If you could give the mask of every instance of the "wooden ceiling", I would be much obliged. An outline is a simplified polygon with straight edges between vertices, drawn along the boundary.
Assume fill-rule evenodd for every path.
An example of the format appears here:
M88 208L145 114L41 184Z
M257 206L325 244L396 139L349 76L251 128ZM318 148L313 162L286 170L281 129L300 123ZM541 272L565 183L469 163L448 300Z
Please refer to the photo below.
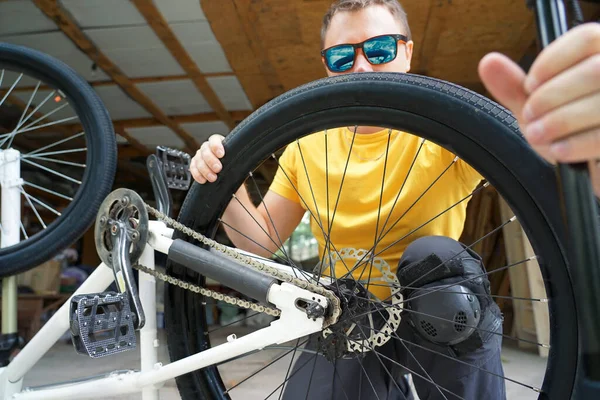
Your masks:
M77 21L60 0L29 0L83 53L105 74L107 79L91 82L96 89L116 85L148 113L149 117L115 120L115 132L127 141L119 147L120 172L116 178L116 187L131 184L131 176L124 176L122 172L130 169L132 163L138 164L133 174L138 183L143 175L143 158L154 151L139 138L129 133L128 129L165 126L181 139L185 150L193 154L201 143L182 125L187 123L222 121L229 130L249 114L251 110L229 110L208 80L220 77L236 77L253 109L288 90L326 75L320 59L320 29L322 16L330 5L330 0L197 0L206 19L231 68L231 72L202 72L194 56L177 35L157 4L161 0L130 0L141 17L142 24L148 26L175 60L184 73L177 75L157 75L150 77L131 77L79 26ZM534 16L525 6L525 0L404 0L415 44L411 72L447 80L485 94L477 74L477 63L489 51L499 51L525 66L536 50ZM190 81L213 111L171 116L137 85L146 83ZM598 18L600 5L581 1L587 20ZM169 7L189 6L191 0L170 0ZM74 124L59 127L61 132L72 132L79 127ZM106 7L119 1L111 0Z

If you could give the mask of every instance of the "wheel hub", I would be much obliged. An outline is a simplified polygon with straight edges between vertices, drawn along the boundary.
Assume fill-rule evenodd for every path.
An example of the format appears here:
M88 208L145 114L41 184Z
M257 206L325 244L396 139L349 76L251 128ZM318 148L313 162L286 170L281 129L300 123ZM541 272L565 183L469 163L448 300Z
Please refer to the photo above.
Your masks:
M372 278L368 280L372 284L384 284L390 287L391 296L387 299L379 300L366 289L362 281L357 281L352 278L346 278L335 281L328 289L333 291L340 300L342 312L338 321L323 331L319 346L322 353L331 361L352 353L364 353L384 344L390 339L400 324L403 301L400 284L396 275L392 273L389 264L379 257L368 259L369 264L381 272L381 278ZM368 251L345 248L332 255L329 268L334 268L337 262L342 260L351 271L365 262Z

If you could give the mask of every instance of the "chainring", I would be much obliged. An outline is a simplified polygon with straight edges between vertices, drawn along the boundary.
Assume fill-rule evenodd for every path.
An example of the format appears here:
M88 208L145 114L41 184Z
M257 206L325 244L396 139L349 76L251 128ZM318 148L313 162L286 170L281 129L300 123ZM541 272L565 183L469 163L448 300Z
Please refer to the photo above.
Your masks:
M135 191L128 189L120 188L110 193L100 205L96 220L95 229L95 242L98 255L102 262L108 266L113 267L112 255L113 245L112 237L116 232L117 226L116 221L124 222L127 227L127 232L132 243L130 250L130 258L131 264L136 263L142 254L147 242L149 218L144 201Z

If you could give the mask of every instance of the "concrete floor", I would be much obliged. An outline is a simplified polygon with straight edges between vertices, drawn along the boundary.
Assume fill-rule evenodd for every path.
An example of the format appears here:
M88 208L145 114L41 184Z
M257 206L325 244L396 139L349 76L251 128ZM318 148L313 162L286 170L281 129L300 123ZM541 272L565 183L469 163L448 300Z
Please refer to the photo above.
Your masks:
M108 372L114 370L139 369L139 355L137 351L126 352L110 357L93 360L75 353L71 344L63 342L56 343L24 379L24 386L35 386ZM546 361L535 354L523 352L511 347L505 347L502 355L506 376L529 385L540 387ZM255 400L262 400L284 380L290 358L284 357L261 373L241 385L230 393L232 399ZM256 371L284 352L282 349L260 352L219 368L226 385L234 385L249 375L251 371ZM536 399L536 393L529 389L507 381L508 400ZM170 380L160 390L160 400L173 400L180 399L174 380ZM160 331L161 342L159 360L164 364L168 363L168 353L166 348L164 331ZM108 400L125 399L141 399L141 394L117 397L102 397ZM214 341L222 341L232 331L223 329ZM270 398L278 399L278 392Z

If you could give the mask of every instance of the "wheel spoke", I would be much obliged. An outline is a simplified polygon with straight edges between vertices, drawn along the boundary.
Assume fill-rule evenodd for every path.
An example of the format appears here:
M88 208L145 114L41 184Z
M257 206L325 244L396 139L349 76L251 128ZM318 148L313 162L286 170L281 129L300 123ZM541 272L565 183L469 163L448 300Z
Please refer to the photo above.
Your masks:
M362 361L358 358L355 358L355 359L359 364L364 373L364 375L369 383L377 399L380 400L379 395L378 397L377 391L374 386L366 370L363 365ZM362 391L358 393L360 393L360 395L362 395ZM361 376L362 378L362 373Z
M401 343L404 348L408 353L414 360L421 369L428 379L432 382L433 382L433 380L426 370L414 355L412 351L403 343L405 342L401 342ZM448 400L447 398L441 390L439 386L436 386L436 388L442 397L446 400Z
M306 209L310 214L313 219L317 224L323 233L323 237L327 237L323 226L320 217L317 219L304 199L300 194L297 188L294 184L284 168L281 165L274 154L272 154L272 158L277 162L279 170L281 170L284 175L296 193L299 197L299 198L303 203ZM318 213L318 208L317 211Z
M0 107L4 102L10 95L13 90L19 82L23 76L23 74L22 72L19 76L9 89L5 94L3 98L0 101Z
M35 125L37 123L49 117L59 111L68 106L68 103L65 103L61 105L48 112L47 113L42 115L35 120L26 125L23 129L28 129ZM42 102L30 115L33 115L43 104ZM55 92L55 91L48 95L47 99L51 97ZM76 117L71 117L74 118L78 118Z
M336 278L336 265L333 266L331 254L331 231L333 220L333 218L330 221L329 192L329 172L328 153L329 155L328 146L328 133L325 129L324 136L325 140L326 182L326 200L327 222L327 235L325 239L325 245L323 249L323 255L321 259L321 266L323 265L326 253L328 257L329 271L335 285L340 293L338 282ZM341 193L343 182L345 176L350 155L348 155L339 191ZM335 216L335 208L333 212L333 217ZM344 261L343 265L348 269ZM322 269L318 275L322 275ZM339 258L343 263L343 258Z
M403 191L405 185L416 162L421 150L427 140L422 139L417 150L410 166L407 172L407 174L403 182L397 195L396 196L391 208L382 227L381 232L384 231L396 205ZM379 242L382 239L380 238L376 240Z
M342 390L344 395L347 400L349 400L349 398L344 388L344 385L342 380L337 369L337 361L339 360L335 360L334 363L334 372L331 397L332 400L334 399L335 387L335 383L336 377L338 378L341 383L339 385Z
M47 226L46 225L41 217L38 212L36 208L32 203L29 196L23 191L21 190L22 192L25 196L25 198L31 208L38 219L43 228L46 229Z
M490 375L497 377L540 393L541 393L541 389L505 376L506 375L500 375L491 371L485 369L474 364L463 361L459 359L443 353L426 347L400 337L397 332L393 332L392 335L388 335L391 339L399 341L403 344L408 344L434 354L439 355L450 360L452 360L463 365L475 368ZM386 325L390 325L386 323Z
M430 383L438 388L459 399L465 400L465 399L447 389L442 387L436 383L429 379L423 376L402 364L371 348L370 350L398 366L408 371L414 375ZM351 340L350 341L358 343L357 341Z
M23 110L23 111L19 120L13 132L18 130L19 128L25 121L23 121L32 102L36 95L38 90L41 83L41 81L38 81L34 89L34 90L29 98L27 103Z
M272 253L268 248L264 247L264 246L237 229L225 222L219 219L218 221L242 236L243 236L257 245L268 252L269 252L283 264L285 265L287 261L275 253ZM257 256L249 256L255 258L260 261L264 258L263 257ZM304 271L300 270L299 271L306 277L309 275L304 275Z
M326 253L328 257L330 273L333 278L337 288L339 288L335 274L335 266L331 265L331 261L330 240L330 232L331 228L330 221L329 194L329 174L328 151L328 133L326 129L324 133L325 145L325 167L326 175L325 173L326 185L325 183L326 191L326 204L327 230L325 238L324 236L325 244L323 250L323 254L321 258L321 262L320 266L324 264Z
M473 329L483 332L499 336L516 341L533 344L539 347L546 348L551 348L548 344L539 343L535 341L520 338L501 333L483 329L476 326L469 325L464 323L457 322L430 314L416 311L408 308L403 308L399 305L394 305L390 304L383 307L386 308L393 308L401 310L409 313L426 316L456 325L462 326ZM370 299L364 299L364 300L375 303L380 304L380 302L375 302ZM361 315L365 315L369 312L366 312ZM414 300L414 298L409 300L407 301Z
M306 175L306 180L308 184L308 188L312 197L315 208L315 212L317 213L318 221L315 218L315 221L320 228L324 236L325 232L323 228L321 221L321 214L319 210L319 206L317 206L317 200L315 196L315 192L313 191L312 182L310 181L310 177L308 173L308 168L306 167L306 163L304 159L304 155L302 152L302 146L300 146L300 140L296 139L296 144L298 147L298 152L302 161L302 166ZM315 275L315 282L319 282L319 277L323 271L319 271L319 273ZM307 205L307 209L310 211L310 215L314 217ZM297 194L300 196L300 193Z
M69 149L57 151L43 153L33 154L32 156L32 153L27 153L21 156L21 158L39 158L39 156L55 155L60 154L70 154L74 153L87 151L87 147L83 147L85 148L81 148Z
M67 165L81 168L85 168L86 166L85 164L72 162L61 160L59 160L52 158L36 155L27 158L35 159L59 164Z
M484 240L491 235L492 235L512 222L516 221L516 217L513 216L499 226L495 228L474 242L445 261L441 263L416 279L412 282L409 283L405 286L411 286L420 280L443 266L448 262L452 260L466 251L470 249L478 243ZM439 214L434 217L417 228L411 231L393 243L396 243L402 240L415 232L426 224L427 224L442 214ZM460 200L456 203L449 207L451 208L455 206L462 201L472 196L476 192L473 192L468 196ZM383 250L374 255L375 258L377 256L393 245L391 244ZM358 262L350 272L352 272L361 265ZM482 186L475 190L481 190ZM443 211L443 213L447 211ZM365 258L363 257L361 260Z
M436 351L407 340L403 339L398 336L394 339L401 341L403 344L406 343L410 345L435 354L464 365L475 368L490 375L494 376L524 387L532 390L536 392L541 393L541 389L536 387L516 380L493 372L485 369L474 364L470 364L457 358L452 357L443 353Z
M269 220L277 237L279 244L278 245L270 238L275 245L279 247L290 264L290 266L297 268L294 262L288 254L286 250L283 242L279 234L274 222L268 209L264 202L264 198L258 185L255 179L252 172L250 172L249 176L252 181L259 196L261 203L264 207ZM262 230L262 225L261 227L259 223L259 228L260 226ZM251 218L253 216L250 214ZM268 235L269 234L265 232Z
M308 384L308 386L305 400L308 400L309 398L311 384L315 369L316 363L318 358L317 357L319 356L315 356L313 364L313 368L312 368Z
M25 239L28 239L29 237L26 232L25 228L22 222L23 221L19 221L20 227L20 229ZM1 222L0 225L0 234L4 235L4 231ZM0 85L1 83L1 78L0 80Z
M252 378L264 370L289 354L293 352L295 354L298 347L304 345L309 339L305 340L302 344L299 344L300 340L301 339L297 339L297 343L294 348L282 354L247 377L242 380L235 385L225 391L224 394L226 394Z
M286 375L283 382L287 382L289 378L292 367L293 366L297 348L298 348L300 339L297 339L296 346L294 347L292 356L286 372ZM285 385L280 392L279 396L279 400L281 400L283 394L285 390ZM304 342L304 343L308 342L308 339Z
M478 192L490 185L486 182L486 183L477 188L472 192L447 208L416 228L410 231L399 239L393 242L382 250L374 255L377 256L411 235L443 214L463 202L469 199L473 196ZM503 225L496 229L501 229L504 225ZM485 236L479 240L483 240L486 236ZM490 233L491 234L495 232L495 230ZM512 222L511 220L506 223Z
M315 359L315 361L318 355L316 352L312 357L307 360L298 368L291 374L287 380L283 382L277 387L267 396L266 395L265 400L272 396L272 395L289 381L289 378L293 377L299 371L307 364Z
M49 193L66 200L73 201L73 198L57 192L40 186L24 180L23 185L30 186L39 190Z
M407 286L413 286L417 282L430 274L440 268L448 262L455 259L458 256L466 252L470 249L475 245L484 240L491 235L503 228L510 223L514 222L517 218L513 216L508 220L503 223L502 224L468 246L450 258L444 261L426 273L422 275L413 281L407 284Z
M56 146L79 137L85 135L85 132L82 132L58 141L31 152L25 154L20 157L23 158L27 158L27 156L38 155L49 155L62 154L70 152L75 152L73 150L82 151L82 149L77 149L61 150L60 153L54 152L40 153L40 152ZM83 149L83 150L87 150L87 148Z
M436 215L427 221L403 236L399 239L396 240L372 256L372 258L376 257L391 248L424 226L428 224L449 210L468 199L488 185L487 181L485 184L476 189L468 195L463 198ZM456 157L451 165L449 165L436 180L432 183L394 223L390 228L377 239L375 246L365 253L365 254L356 264L350 272L352 273L363 264L362 263L365 258L374 251L376 245L380 243L383 239L413 206L417 203L420 198L424 196L427 192L456 161ZM344 277L348 276L350 274L345 274Z
M387 367L382 361L378 353L372 353L377 357L381 365L386 372L390 380L394 385L398 391L398 392L402 393L403 392L399 387L396 380ZM362 328L361 324L356 323L355 327L356 326L360 331L363 337L367 338L371 335L366 335L365 331ZM369 329L375 331L372 317L372 313L367 314L371 326ZM351 317L354 317L353 313L350 310ZM374 388L372 389L376 392Z
M52 212L58 216L61 216L61 213L56 210L50 206L38 199L37 198L30 195L24 190L22 186L20 188L23 195L24 195L37 203L48 210Z
M379 225L381 213L381 209L382 203L385 184L385 180L389 150L391 134L391 128L388 133L386 148L382 178L381 188L379 200L377 216L373 247L373 253L375 253L378 242L377 238L378 238ZM369 284L371 280L372 270L374 263L374 257L370 257L370 267L368 267L369 272L367 281L365 286L366 290L369 290ZM368 260L357 280L360 281L366 268L369 263Z
M389 228L384 234L382 229L382 234L381 239L392 230L402 219L419 201L445 174L453 165L455 165L458 160L458 157L455 157L453 160L439 175L419 196L408 208Z
M427 221L422 224L418 227L412 230L383 249L372 256L373 258L381 254L398 243L414 233L424 226L428 224L443 214L459 204L470 198L489 184L487 182L476 189L471 193L450 206ZM512 222L511 219L504 224L492 231L469 246L469 248L490 235L494 233L499 229L503 228L506 224ZM375 250L372 248L359 260L350 272L351 273L353 272L362 265L362 262L368 254ZM344 277L348 277L347 273Z
M22 232L24 237L26 240L30 238L29 237L26 232L25 228L22 222L23 221L18 222L20 223L20 227L21 231Z
M243 318L239 320L236 320L227 324L219 326L220 327L205 332L206 335L216 332L220 330L228 327L246 320L258 315L263 314L259 312L255 312L254 314L248 315Z
M43 128L60 124L64 122L73 121L71 120L78 119L77 115L72 117L68 117L58 120L46 123L41 125L31 126L28 127L18 131L15 135L37 130Z
M311 217L315 222L319 228L320 228L324 238L328 237L325 231L320 217L317 219L304 199L297 188L294 184L285 170L281 165L274 154L270 155L277 163L279 168L282 172L290 184L293 189L299 197ZM331 243L331 246L340 259L341 263L348 269L343 258L341 256L338 250L335 245L336 244ZM320 270L319 273L314 275L322 275Z
M63 178L71 182L81 185L82 182L66 175L43 166L39 164L27 159L28 158L21 158L21 160L27 163L35 166L48 172Z
M33 99L37 93L39 87L41 82L39 80L32 94L29 99L27 104L24 108L20 118L16 126L11 133L11 136L9 136L8 144L7 147L11 147L12 142L16 134L15 132L19 129L23 122L23 120L30 106Z
M56 92L54 89L52 92L51 92L33 109L23 121L18 124L19 128L29 120ZM40 120L40 119L37 120L27 125L26 127L28 127L35 124L36 122ZM26 111L29 107L29 104L25 109ZM39 83L38 81L38 87L39 85L40 81ZM61 106L59 109L62 108Z
M276 245L276 249L280 249L280 246L284 245L283 244L279 244L271 237L269 233L256 219L244 204L238 198L234 193L231 197L236 200L238 203L246 212L252 219L265 235L268 237L272 244ZM284 255L286 256L288 262L292 263L292 262L284 251ZM270 250L268 251L272 253L272 255L276 253Z

